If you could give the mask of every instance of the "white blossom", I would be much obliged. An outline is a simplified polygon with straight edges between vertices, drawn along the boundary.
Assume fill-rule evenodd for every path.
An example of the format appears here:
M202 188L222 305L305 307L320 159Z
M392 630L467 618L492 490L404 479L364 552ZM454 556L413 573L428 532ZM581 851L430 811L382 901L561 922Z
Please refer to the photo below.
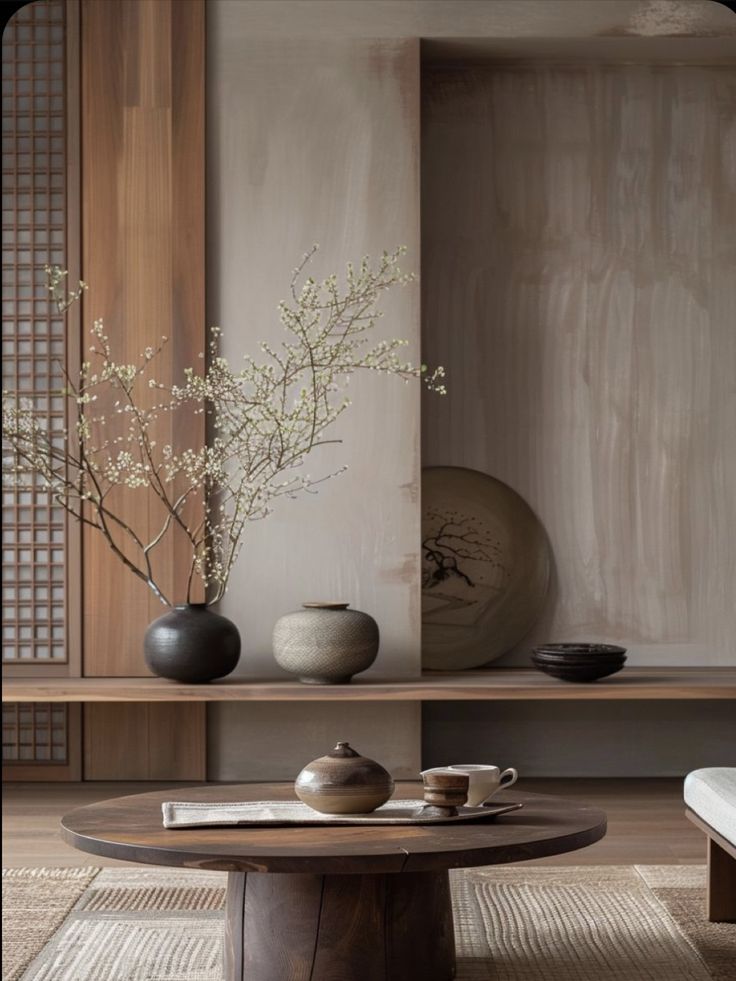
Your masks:
M261 343L261 360L245 355L237 370L220 354L221 327L212 327L202 369L187 367L179 381L168 385L151 373L168 339L164 336L157 347L146 347L137 363L117 363L102 319L95 320L91 329L94 340L74 382L69 378L62 392L68 402L73 423L69 433L50 432L46 411L12 393L3 392L4 480L16 487L30 486L39 477L50 496L76 518L97 529L122 561L166 603L182 598L164 596L156 550L174 535L185 540L190 556L187 601L199 579L212 603L222 597L243 544L247 522L270 516L278 498L316 492L318 486L347 468L315 477L300 471L311 452L332 440L327 432L352 403L344 393L353 373L362 369L400 377L406 382L420 377L434 391L444 395L444 369L413 365L398 354L409 343L405 339L373 340L372 332L382 314L376 306L384 290L413 281L398 268L404 249L384 253L374 265L367 256L358 265L348 264L342 285L335 274L319 282L304 273L317 248L308 251L292 276L290 298L277 306L286 337L279 345ZM154 531L129 525L118 488L153 495L147 513L160 523ZM65 311L87 287L65 293L66 271L47 267L49 292L60 311ZM99 400L102 411L93 416L89 408ZM209 439L202 441L205 415Z

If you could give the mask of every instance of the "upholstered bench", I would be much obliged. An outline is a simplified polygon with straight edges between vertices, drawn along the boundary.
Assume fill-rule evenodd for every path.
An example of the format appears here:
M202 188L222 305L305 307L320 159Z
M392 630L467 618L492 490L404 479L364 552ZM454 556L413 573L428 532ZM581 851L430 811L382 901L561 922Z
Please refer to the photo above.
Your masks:
M706 768L691 772L685 779L684 794L688 818L707 834L708 860L707 916L710 921L723 922L736 922L736 768Z

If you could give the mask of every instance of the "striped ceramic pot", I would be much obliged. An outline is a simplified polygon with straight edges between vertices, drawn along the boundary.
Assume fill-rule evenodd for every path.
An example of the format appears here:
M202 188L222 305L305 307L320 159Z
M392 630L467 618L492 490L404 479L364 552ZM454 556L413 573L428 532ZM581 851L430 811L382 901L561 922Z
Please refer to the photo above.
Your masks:
M359 754L346 742L338 742L334 749L325 756L313 761L302 769L295 783L295 791L300 800L315 810L329 814L344 814L369 813L384 804L392 795L395 783L387 770L375 761Z

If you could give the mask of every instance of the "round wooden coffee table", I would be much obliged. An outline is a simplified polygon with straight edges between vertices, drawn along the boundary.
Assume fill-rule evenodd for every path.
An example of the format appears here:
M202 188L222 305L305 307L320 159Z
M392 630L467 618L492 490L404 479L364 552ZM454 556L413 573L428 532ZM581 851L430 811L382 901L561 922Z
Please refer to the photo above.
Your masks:
M204 828L164 830L160 805L167 800L230 801L292 797L292 790L248 784L167 790L104 801L75 810L62 819L62 836L70 845L93 854L142 863L228 872L225 939L225 978L229 981L339 981L447 981L455 976L455 952L448 869L516 862L576 850L600 840L607 830L604 812L550 796L505 792L496 795L499 802L523 802L523 808L486 823L424 826L360 827ZM396 797L421 797L416 788L406 785L397 789Z

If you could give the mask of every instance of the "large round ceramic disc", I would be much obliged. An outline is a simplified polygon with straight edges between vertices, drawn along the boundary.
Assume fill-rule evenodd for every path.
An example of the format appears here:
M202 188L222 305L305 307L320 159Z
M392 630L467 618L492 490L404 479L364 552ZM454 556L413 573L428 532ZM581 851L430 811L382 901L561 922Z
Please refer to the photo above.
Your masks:
M541 614L548 586L550 566L549 544L544 530L528 504L512 488L479 471L453 467L433 467L422 471L422 657L424 668L450 670L478 667L500 656L520 642Z

